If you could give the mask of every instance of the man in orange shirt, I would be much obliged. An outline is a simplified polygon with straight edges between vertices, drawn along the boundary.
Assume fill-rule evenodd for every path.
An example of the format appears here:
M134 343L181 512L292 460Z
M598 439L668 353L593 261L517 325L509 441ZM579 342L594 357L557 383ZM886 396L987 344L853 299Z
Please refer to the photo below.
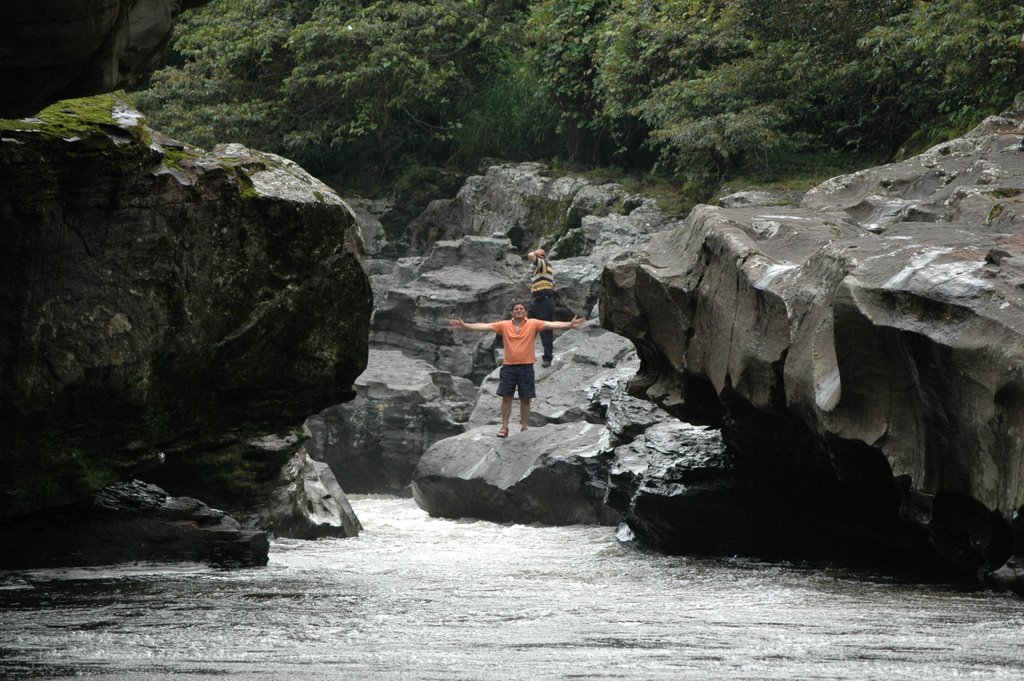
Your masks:
M518 387L520 402L520 422L522 431L527 430L531 399L535 396L534 374L535 352L535 340L538 333L547 330L577 328L585 323L586 319L576 316L570 322L559 322L528 318L526 305L518 301L512 304L512 319L487 323L468 323L459 318L450 321L452 329L464 329L476 331L492 331L502 336L504 347L504 361L500 373L497 394L502 397L502 425L497 434L500 439L508 436L513 397Z

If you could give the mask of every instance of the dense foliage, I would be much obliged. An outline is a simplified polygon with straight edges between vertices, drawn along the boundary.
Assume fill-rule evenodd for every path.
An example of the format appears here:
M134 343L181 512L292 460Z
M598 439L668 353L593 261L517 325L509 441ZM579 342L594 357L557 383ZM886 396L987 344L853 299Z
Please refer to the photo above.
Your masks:
M715 2L690 0L219 0L183 15L170 61L136 99L157 127L200 145L233 140L285 154L336 183L379 182L416 165L476 164L483 158L548 158L658 172L707 187L737 172L772 171L800 155L844 154L888 159L912 138L928 142L963 131L986 115L1006 108L1024 85L1023 4L990 0L738 0Z

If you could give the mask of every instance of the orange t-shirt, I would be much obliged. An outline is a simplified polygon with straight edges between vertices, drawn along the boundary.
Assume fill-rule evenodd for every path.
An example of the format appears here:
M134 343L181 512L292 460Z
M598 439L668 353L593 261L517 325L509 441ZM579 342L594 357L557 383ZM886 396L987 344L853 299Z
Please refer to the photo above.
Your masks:
M491 327L497 333L503 336L504 346L504 364L534 364L536 360L535 355L535 339L537 334L544 329L545 320L527 318L517 332L513 320L506 320L492 323Z

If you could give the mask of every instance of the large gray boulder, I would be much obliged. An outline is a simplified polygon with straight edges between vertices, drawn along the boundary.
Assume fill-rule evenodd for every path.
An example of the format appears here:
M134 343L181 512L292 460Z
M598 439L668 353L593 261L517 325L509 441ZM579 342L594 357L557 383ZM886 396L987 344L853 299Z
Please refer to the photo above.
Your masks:
M484 174L468 178L455 198L435 201L408 226L412 245L422 252L437 240L453 240L469 235L486 236L501 235L510 239L518 251L522 251L544 239L550 240L569 228L578 227L583 215L608 214L624 199L625 193L619 185L569 176L550 177L546 174L547 168L538 162L491 166Z
M619 516L604 504L608 469L611 463L611 449L607 430L598 425L577 422L551 425L522 432L515 431L506 439L495 438L493 427L484 427L435 443L423 456L413 475L412 490L417 504L431 515L452 518L470 517L498 522L537 523L556 525L581 524L615 524Z
M62 111L37 119L9 122L0 145L0 360L0 515L23 512L89 493L146 465L158 451L172 459L190 453L221 460L222 470L247 470L242 450L231 449L263 434L298 427L307 415L352 395L352 382L365 368L371 297L353 212L327 187L287 159L231 145L208 152L172 141L147 127L142 116L107 97L68 102ZM275 471L291 454L269 463Z
M0 24L3 28L4 41L0 51L0 118L18 118L36 113L45 106L58 100L105 93L122 88L144 77L163 55L180 11L206 4L210 0L63 0L59 2L40 2L36 0L6 0L0 7Z
M1018 118L996 117L961 140L939 146L910 160L833 180L808 193L802 207L696 208L683 225L654 236L641 252L620 256L605 271L601 308L604 326L635 341L642 361L641 376L645 394L678 415L690 409L723 426L724 438L741 457L809 470L825 465L839 482L861 485L886 499L894 479L907 482L907 490L941 499L957 494L994 511L1003 527L1024 502L1024 299L1021 295L1024 219L1019 198L1024 190L1024 155L1016 148L1024 129ZM987 542L981 535L1001 531L990 523L961 523L955 518L971 504L940 503L925 515L931 542L967 542L992 548L973 559L981 571L1008 558L1007 542ZM940 554L971 557L969 547L944 546ZM935 532L942 525L962 524L964 532Z
M438 440L462 433L477 389L467 380L453 376L422 361L407 357L398 351L370 349L366 371L355 382L357 396L349 402L330 407L307 419L304 427L310 436L304 447L312 459L325 462L345 488L352 493L390 492L405 493L412 478L412 473L424 451Z

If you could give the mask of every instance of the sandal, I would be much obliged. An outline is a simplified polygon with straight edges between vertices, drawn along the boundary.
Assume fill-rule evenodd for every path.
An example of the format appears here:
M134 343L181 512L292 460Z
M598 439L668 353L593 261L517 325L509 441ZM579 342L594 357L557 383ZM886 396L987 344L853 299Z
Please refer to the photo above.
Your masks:
M507 426L502 426L498 431L496 435L499 438L507 438L509 430Z

